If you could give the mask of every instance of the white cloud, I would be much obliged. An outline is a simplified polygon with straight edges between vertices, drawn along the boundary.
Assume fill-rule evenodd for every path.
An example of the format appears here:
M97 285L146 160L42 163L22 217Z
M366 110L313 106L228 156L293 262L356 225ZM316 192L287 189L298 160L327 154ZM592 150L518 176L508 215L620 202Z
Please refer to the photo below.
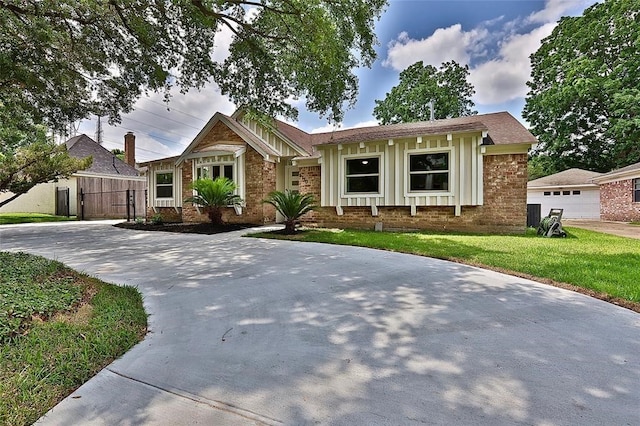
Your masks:
M397 38L389 44L388 55L382 65L401 71L418 61L438 67L441 63L453 60L464 65L469 64L472 53L482 52L484 39L488 36L488 31L484 28L480 27L468 32L463 31L459 23L446 28L439 28L428 38L417 40L410 38L406 32L402 32Z
M572 16L580 13L587 7L595 3L595 0L546 0L544 9L541 10L532 14L527 17L527 22L537 24L546 24L559 21L558 20L563 16L571 15Z
M221 95L215 84L211 83L199 91L193 90L181 95L177 89L172 92L173 96L167 106L163 101L163 94L153 93L140 99L135 105L136 109L132 112L123 116L121 125L109 126L103 118L103 146L110 150L116 148L123 149L124 143L124 135L129 131L133 131L136 136L136 157L138 161L146 161L180 154L193 139L215 112L230 114L234 112L235 106L226 97ZM96 118L81 122L79 133L84 133L95 140Z
M526 17L504 22L502 17L480 23L477 27L465 32L460 24L438 29L429 37L417 40L410 37L405 31L389 44L387 56L383 64L400 72L419 60L438 67L442 62L453 60L464 65L471 64L469 81L474 85L476 92L474 99L476 103L485 105L498 104L526 96L527 91L526 82L530 78L531 68L529 57L539 48L542 39L550 35L561 16L568 15L578 15L594 0L546 0L544 8ZM523 33L525 27L531 30Z
M526 96L527 90L526 83L530 76L531 68L529 56L539 48L542 39L552 33L555 23L541 26L529 33L520 35L512 35L501 44L498 55L493 59L482 63L471 69L469 79L477 91L473 100L479 104L497 104Z

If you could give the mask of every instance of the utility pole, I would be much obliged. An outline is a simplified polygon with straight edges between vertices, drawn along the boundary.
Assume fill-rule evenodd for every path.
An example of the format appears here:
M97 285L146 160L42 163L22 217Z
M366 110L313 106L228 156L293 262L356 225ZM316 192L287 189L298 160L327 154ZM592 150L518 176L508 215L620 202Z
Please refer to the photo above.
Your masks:
M100 145L102 145L103 141L103 131L101 123L101 116L97 116L96 130L95 137L95 141Z

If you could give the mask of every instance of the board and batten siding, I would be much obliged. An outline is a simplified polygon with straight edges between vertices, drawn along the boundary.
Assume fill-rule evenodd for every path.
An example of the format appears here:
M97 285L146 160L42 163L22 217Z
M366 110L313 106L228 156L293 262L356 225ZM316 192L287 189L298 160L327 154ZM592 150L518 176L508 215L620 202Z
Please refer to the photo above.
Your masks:
M281 138L275 134L265 126L254 120L251 120L243 116L241 122L265 143L279 153L281 157L295 157L304 154L303 152L299 152L292 148L289 143L286 142Z
M182 192L182 173L181 168L176 168L174 162L162 162L162 163L151 164L147 173L148 179L148 189L149 207L181 207L183 195ZM173 175L173 198L156 198L156 173L167 173L172 171Z
M483 204L483 163L480 148L482 141L482 133L416 137L363 143L359 142L320 146L321 156L321 206L447 206L477 206ZM445 191L435 191L413 192L409 191L409 171L408 158L409 154L434 153L449 152L449 189ZM380 192L376 194L346 194L344 188L346 177L345 170L346 158L380 156Z

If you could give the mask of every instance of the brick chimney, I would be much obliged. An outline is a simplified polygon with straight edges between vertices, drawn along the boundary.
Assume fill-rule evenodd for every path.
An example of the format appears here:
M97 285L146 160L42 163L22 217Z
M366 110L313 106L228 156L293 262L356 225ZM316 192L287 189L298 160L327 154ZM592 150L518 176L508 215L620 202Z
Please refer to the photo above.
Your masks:
M125 142L124 143L124 153L125 151L124 158L125 162L135 168L136 163L135 156L135 136L133 132L128 132L124 137Z

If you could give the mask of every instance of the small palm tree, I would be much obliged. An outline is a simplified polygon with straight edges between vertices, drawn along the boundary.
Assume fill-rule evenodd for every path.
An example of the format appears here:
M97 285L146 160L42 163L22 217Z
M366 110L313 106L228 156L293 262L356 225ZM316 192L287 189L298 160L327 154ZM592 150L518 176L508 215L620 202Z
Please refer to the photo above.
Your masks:
M229 206L241 205L242 200L238 195L233 193L237 187L233 181L225 177L219 177L214 180L208 179L198 179L192 183L191 188L196 191L196 195L186 198L185 202L197 205L202 206L207 214L212 224L217 225L223 224L222 217L222 209Z
M315 208L315 199L313 194L301 194L297 192L285 190L284 192L280 191L274 191L269 194L267 199L263 200L263 203L268 203L275 207L278 212L285 218L285 233L295 233L295 223L301 216Z

